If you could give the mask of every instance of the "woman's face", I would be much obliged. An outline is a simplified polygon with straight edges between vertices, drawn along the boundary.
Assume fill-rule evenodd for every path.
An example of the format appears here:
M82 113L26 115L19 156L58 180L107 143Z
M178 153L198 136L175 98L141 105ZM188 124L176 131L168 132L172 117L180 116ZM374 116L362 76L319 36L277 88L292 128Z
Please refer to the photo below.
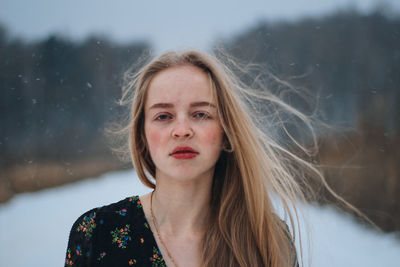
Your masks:
M217 114L216 104L212 96L212 91L209 77L199 68L192 66L180 66L166 69L156 74L149 85L145 105L145 135L149 151L156 168L156 179L164 177L186 181L194 179L212 178L215 165L219 157L222 144L223 132Z

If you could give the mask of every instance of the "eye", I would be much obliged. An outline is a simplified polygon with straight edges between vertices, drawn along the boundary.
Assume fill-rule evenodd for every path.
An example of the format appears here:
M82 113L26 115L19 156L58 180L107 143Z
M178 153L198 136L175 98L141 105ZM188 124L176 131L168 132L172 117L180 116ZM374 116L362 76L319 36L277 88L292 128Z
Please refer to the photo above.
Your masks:
M206 119L210 118L210 115L208 113L204 112L198 112L194 114L194 117L200 119Z
M168 120L172 118L170 115L166 114L161 114L155 117L156 122L157 121L164 121Z

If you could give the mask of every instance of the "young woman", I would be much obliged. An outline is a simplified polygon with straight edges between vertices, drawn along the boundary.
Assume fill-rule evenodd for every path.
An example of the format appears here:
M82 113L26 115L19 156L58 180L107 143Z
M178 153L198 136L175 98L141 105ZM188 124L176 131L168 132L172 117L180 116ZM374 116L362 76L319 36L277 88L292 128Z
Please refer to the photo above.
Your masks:
M301 181L306 169L320 175L314 167L278 145L257 127L249 113L249 97L259 97L284 107L292 112L299 118L303 118L300 113L264 92L244 91L229 69L211 55L195 51L187 51L182 53L168 52L151 61L132 77L127 88L134 91L131 116L129 146L134 167L141 181L155 190L146 195L131 197L114 204L91 210L81 216L72 227L65 262L66 266L218 266L262 266L277 267L298 265L292 237L286 225L276 214L272 201L272 195L281 202L293 226L292 211L296 212L294 199L303 195L296 181ZM297 168L288 163L288 158L297 162Z

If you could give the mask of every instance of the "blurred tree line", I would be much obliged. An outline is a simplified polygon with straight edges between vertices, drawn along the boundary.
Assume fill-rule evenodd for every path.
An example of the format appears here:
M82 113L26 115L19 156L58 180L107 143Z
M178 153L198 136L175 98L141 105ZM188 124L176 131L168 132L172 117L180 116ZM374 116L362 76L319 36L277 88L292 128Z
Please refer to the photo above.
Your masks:
M105 121L115 114L116 101L121 97L121 80L123 73L137 57L150 47L147 43L141 42L124 45L118 45L102 37L92 37L82 42L74 42L58 36L51 36L45 40L34 43L28 43L17 40L10 40L4 28L0 28L0 86L1 90L0 105L0 152L2 156L0 160L0 166L4 167L14 163L36 160L54 161L67 160L108 153L102 136Z
M123 74L137 58L151 47L145 42L136 42L124 45L115 43L104 37L92 37L80 42L69 40L60 36L51 36L38 42L28 42L9 37L4 27L0 27L0 203L9 199L16 193L34 191L75 181L85 178L98 176L105 172L122 168L123 164L112 154L104 134L106 124L110 118L114 119L121 111L116 103L121 96L121 83Z
M291 23L262 21L243 32L220 42L226 51L244 62L266 64L271 72L295 85L304 86L318 96L318 106L326 120L332 124L346 125L357 131L334 138L322 137L320 163L340 168L326 170L327 175L333 187L373 219L386 230L400 229L400 152L400 120L400 16L387 16L378 12L364 15L351 10L320 18L306 19ZM105 123L116 115L116 101L121 95L122 73L147 50L151 48L145 41L122 45L113 42L104 37L91 37L78 43L59 36L51 36L38 42L27 42L10 38L4 27L0 28L0 201L10 198L13 193L39 189L48 186L53 186L93 175L94 170L108 171L105 162L84 163L85 167L78 168L73 180L71 171L63 172L56 168L47 169L37 164L27 172L17 172L31 163L52 162L68 167L71 162L83 162L82 159L104 158L111 159L111 154L103 137ZM29 175L33 179L21 182L16 180ZM54 176L67 177L56 180ZM339 167L345 165L353 168Z
M376 127L384 128L387 133L394 133L400 130L400 121L398 117L400 110L400 16L389 18L378 11L368 15L362 15L354 11L336 13L326 17L315 19L307 19L294 23L274 23L262 22L229 40L225 40L222 45L227 51L245 62L254 62L268 65L271 71L295 84L301 84L318 95L319 107L325 117L330 123L350 125L354 126L358 123L369 123Z

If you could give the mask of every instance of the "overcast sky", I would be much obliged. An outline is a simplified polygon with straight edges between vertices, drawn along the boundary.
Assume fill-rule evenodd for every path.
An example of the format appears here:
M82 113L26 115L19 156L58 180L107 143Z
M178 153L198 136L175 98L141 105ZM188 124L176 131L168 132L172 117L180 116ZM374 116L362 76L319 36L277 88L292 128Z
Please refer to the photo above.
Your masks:
M186 0L116 0L112 1L108 0L0 0L0 23L7 27L9 34L27 39L40 39L51 33L57 33L69 37L80 39L92 34L100 34L108 36L118 41L149 40L158 51L189 47L205 49L216 39L228 37L249 27L260 20L295 20L307 16L320 16L340 9L357 8L366 13L381 3L388 3L394 12L400 13L400 0L281 0L277 1L257 0L198 0L194 1Z

